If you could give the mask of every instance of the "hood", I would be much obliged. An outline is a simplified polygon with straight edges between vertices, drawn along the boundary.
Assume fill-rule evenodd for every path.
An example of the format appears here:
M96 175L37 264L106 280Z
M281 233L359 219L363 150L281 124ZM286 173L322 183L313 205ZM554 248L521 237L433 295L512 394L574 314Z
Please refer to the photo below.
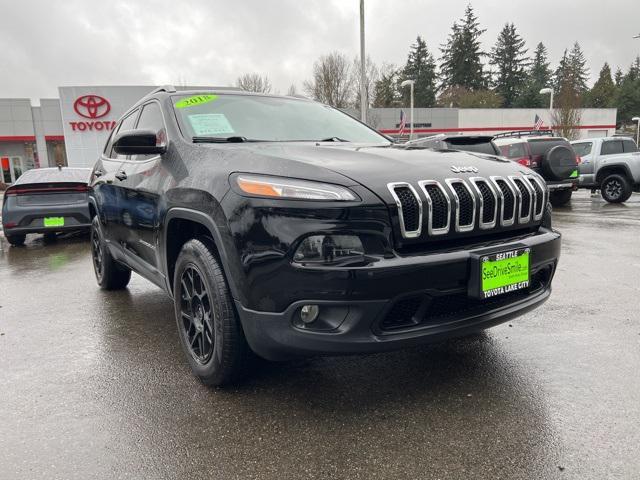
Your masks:
M388 191L387 184L395 182L403 182L416 183L420 180L437 180L441 182L448 178L456 178L502 176L514 175L520 173L533 173L528 168L500 157L453 150L409 149L395 146L383 147L345 145L297 143L257 143L241 145L238 150L249 150L254 154L259 155L263 161L254 162L252 167L264 166L265 172L252 168L251 173L264 173L315 180L334 181L348 186L350 183L326 176L328 170L372 190L390 200L384 193ZM474 167L478 172L455 173L452 167Z

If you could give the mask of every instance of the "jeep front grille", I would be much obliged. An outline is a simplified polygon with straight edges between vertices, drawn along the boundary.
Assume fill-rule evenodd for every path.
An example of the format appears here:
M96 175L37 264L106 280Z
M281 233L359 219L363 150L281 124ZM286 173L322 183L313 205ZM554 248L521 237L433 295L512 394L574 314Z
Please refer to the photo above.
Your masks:
M471 232L477 229L488 230L501 226L524 225L542 218L546 201L546 187L535 175L516 175L507 177L475 177L467 179L457 178L446 179L443 183L433 180L423 180L418 182L418 191L408 182L395 182L387 185L396 203L401 234L403 238L419 238L425 230L428 237L448 234L452 229L456 232Z

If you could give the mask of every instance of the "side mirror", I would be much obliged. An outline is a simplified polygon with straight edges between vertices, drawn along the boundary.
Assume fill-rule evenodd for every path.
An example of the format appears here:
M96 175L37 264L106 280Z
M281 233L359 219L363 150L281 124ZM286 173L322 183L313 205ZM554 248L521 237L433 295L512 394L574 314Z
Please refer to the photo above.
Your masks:
M113 144L114 151L120 155L138 155L161 154L165 153L167 148L165 143L161 141L158 135L154 132L150 130L128 130L117 134Z

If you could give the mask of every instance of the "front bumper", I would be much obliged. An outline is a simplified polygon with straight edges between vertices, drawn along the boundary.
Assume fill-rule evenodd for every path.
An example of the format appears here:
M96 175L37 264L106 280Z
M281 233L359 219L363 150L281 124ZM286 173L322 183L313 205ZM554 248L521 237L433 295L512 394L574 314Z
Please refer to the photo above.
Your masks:
M449 251L383 260L384 264L371 268L341 269L347 284L343 298L330 300L316 298L311 294L292 303L283 312L268 312L249 309L236 299L236 306L249 344L256 353L267 359L276 360L297 356L367 353L396 349L436 341L485 329L526 313L545 302L551 293L551 282L560 253L560 233L542 228L539 233L510 242L499 243L490 248L509 250L525 247L531 248L531 264L532 284L530 289L486 301L472 300L467 295L471 255L487 248ZM326 318L324 324L335 328L309 329L299 322L300 308L306 304L319 305ZM397 323L395 318L409 307L412 321ZM374 294L363 300L363 291Z

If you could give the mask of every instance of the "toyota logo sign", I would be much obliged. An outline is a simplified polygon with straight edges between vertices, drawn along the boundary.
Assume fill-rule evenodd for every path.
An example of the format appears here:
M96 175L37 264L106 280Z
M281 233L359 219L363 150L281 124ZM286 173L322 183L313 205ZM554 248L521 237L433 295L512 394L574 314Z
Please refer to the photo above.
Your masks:
M109 102L104 98L100 96L91 94L78 97L72 106L77 114L85 118L94 119L106 116L110 111L111 107Z

